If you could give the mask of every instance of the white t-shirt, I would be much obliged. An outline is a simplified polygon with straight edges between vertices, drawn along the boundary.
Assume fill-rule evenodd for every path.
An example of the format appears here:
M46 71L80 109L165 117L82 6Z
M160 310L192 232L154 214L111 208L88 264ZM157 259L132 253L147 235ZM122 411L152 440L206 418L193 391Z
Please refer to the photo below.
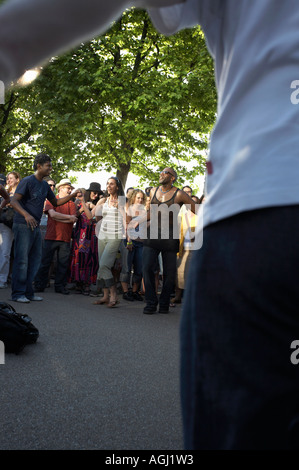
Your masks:
M211 139L208 167L210 171L207 180L207 197L204 205L204 221L205 225L241 212L264 207L299 204L299 105L295 105L299 97L295 80L299 80L299 0L186 0L185 3L171 7L149 10L152 20L157 29L164 34L172 34L183 28L200 24L205 34L209 50L215 61L215 69L218 94L218 118Z

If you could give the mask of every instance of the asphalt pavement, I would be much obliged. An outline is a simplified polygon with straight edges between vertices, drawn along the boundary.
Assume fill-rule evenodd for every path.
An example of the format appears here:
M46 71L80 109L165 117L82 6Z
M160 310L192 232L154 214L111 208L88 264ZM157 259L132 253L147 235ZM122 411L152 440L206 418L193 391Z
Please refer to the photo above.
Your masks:
M97 306L92 304L94 298L73 293L67 296L55 293L52 285L42 294L44 301L21 304L10 300L10 287L0 290L0 300L11 304L18 312L28 314L40 333L37 343L26 347L19 355L5 354L5 364L0 364L0 450L183 450L179 386L179 327L181 310L179 306L172 308L169 314L144 315L142 311L145 304L139 301L129 302L120 297L118 307L112 309L104 305Z

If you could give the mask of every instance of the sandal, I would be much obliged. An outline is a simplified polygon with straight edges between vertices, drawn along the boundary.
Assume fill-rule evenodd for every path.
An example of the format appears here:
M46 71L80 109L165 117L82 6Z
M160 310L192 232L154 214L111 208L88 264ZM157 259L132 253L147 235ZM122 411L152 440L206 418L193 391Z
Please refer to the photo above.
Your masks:
M118 301L110 301L107 306L107 307L111 308L115 308L118 303Z
M96 305L109 304L109 300L105 300L101 299L102 300L96 300L93 302L91 303L94 305Z
M174 299L171 299L171 302L174 304L180 304L181 303L181 299L176 298L172 298Z

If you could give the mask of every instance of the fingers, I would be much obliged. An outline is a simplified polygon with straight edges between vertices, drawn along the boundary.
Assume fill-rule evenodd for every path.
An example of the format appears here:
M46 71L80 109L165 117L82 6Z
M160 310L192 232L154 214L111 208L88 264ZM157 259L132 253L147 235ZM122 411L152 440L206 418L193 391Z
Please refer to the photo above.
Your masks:
M37 225L37 221L33 218L31 218L27 220L27 225L29 229L30 227L32 231L36 228L38 224Z

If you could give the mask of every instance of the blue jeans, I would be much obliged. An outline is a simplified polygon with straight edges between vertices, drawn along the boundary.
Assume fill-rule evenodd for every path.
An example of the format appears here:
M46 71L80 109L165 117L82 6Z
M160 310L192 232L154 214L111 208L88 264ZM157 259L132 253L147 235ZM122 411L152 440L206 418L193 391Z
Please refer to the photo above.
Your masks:
M181 393L185 449L227 450L246 449L254 450L299 449L299 366L291 362L291 343L299 338L299 241L299 206L288 206L249 211L210 225L204 231L202 248L194 252L190 267L184 299L181 326Z
M142 269L143 265L142 261L143 257L143 243L138 241L132 240L133 246L132 251L128 251L127 262L128 266L127 267L127 274L129 279L132 267L133 266L134 271L133 276L133 280L132 278L133 283L140 284L142 279Z
M13 224L14 241L14 259L12 277L12 299L15 300L21 296L25 295L28 299L34 297L34 290L32 284L40 264L41 258L41 249L42 245L41 240L41 235L39 227L36 227L33 231L24 224Z

